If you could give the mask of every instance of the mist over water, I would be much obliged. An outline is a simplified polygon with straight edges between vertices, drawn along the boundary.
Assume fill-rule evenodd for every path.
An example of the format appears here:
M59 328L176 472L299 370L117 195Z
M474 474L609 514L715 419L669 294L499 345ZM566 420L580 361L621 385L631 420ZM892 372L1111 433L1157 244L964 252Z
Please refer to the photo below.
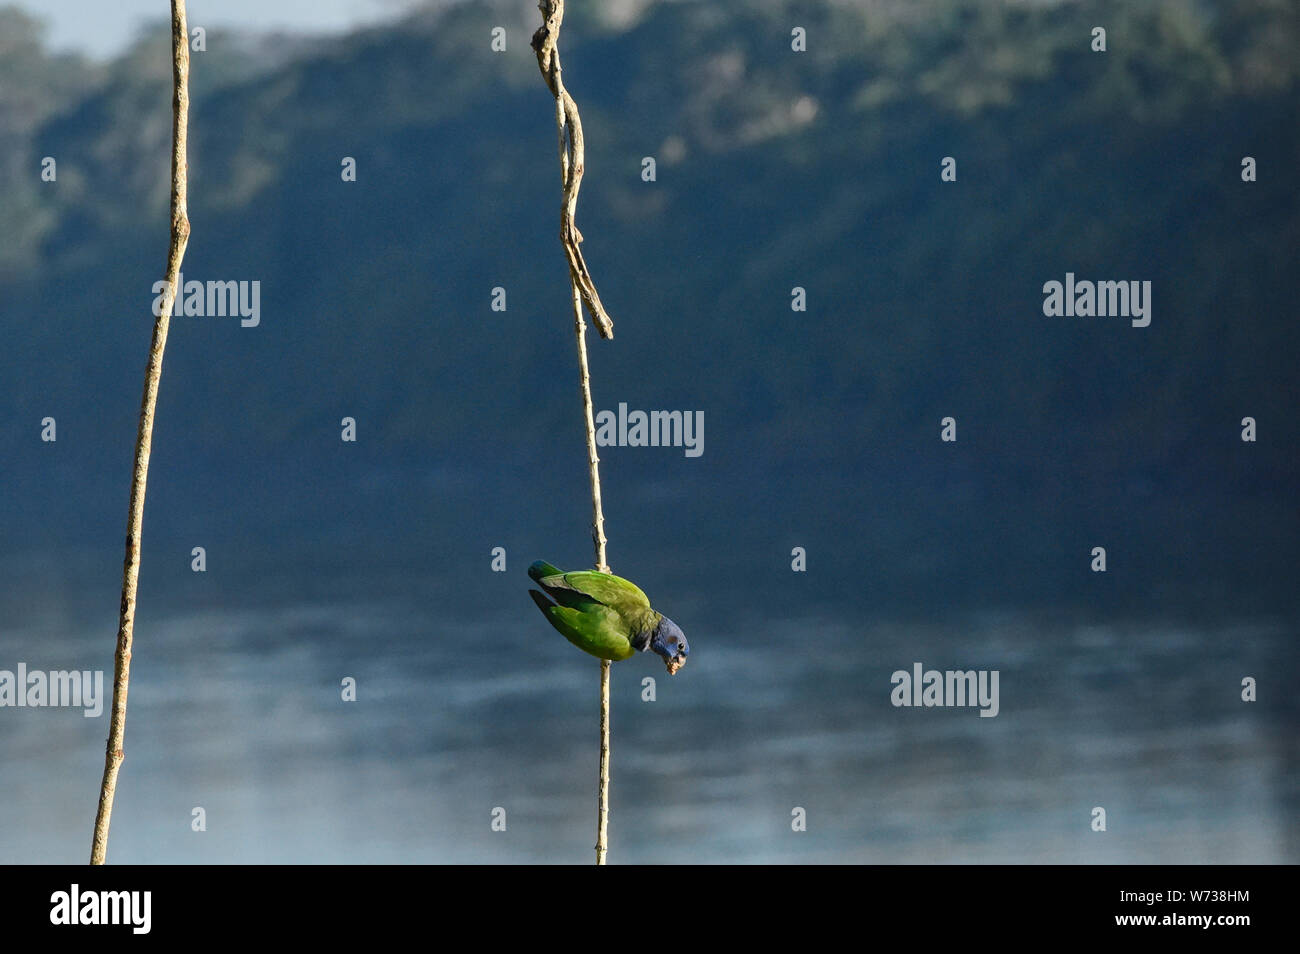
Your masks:
M1298 674L1294 632L1277 620L1200 627L1141 620L1058 622L1038 613L975 614L944 624L816 616L728 619L715 607L694 621L692 661L672 679L648 653L613 667L612 859L621 862L1296 862L1299 786L1295 703L1278 697ZM532 615L523 600L469 615L411 602L295 602L240 611L147 611L139 624L124 764L113 825L114 862L589 862L593 840L598 668ZM10 862L80 862L87 849L108 716L86 720L78 709L10 709L0 721L0 859ZM976 708L894 708L889 675L916 662L928 668L999 669L1000 715L981 719ZM5 640L33 669L111 664L111 632L35 611ZM1261 678L1261 702L1239 702L1239 673ZM1088 830L1093 806L1107 809L1107 833ZM357 702L339 701L343 676L357 679ZM491 809L506 808L507 832L490 831ZM207 832L189 830L193 807L206 810ZM794 807L807 810L807 832L790 831ZM656 702L640 701L646 676L656 679Z

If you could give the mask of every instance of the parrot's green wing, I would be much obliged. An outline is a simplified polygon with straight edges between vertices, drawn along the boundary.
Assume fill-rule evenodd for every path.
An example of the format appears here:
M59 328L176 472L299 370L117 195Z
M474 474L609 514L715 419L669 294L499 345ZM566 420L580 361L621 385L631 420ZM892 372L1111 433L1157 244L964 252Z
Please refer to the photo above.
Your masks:
M597 657L615 661L628 658L637 652L629 640L625 624L618 613L603 605L588 602L585 609L580 609L552 604L535 591L530 591L536 603L558 631L575 646Z
M554 626L572 643L585 651L604 659L617 660L625 659L646 648L661 619L660 615L652 609L646 596L636 585L625 579L597 571L565 572L544 561L536 561L527 573L546 593L530 590L534 602ZM553 605L547 596L556 601Z
M634 629L641 629L654 612L644 592L631 582L623 578L597 571L573 571L545 577L539 581L543 587L567 590L583 595L615 611Z

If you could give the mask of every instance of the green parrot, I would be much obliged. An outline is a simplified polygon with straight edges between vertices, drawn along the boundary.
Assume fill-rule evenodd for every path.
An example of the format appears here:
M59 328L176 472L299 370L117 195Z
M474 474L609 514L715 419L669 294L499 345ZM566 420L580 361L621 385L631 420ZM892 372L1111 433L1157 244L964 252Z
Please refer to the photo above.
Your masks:
M552 625L575 646L598 658L616 661L628 658L640 651L652 650L664 659L670 676L685 665L689 647L685 634L674 622L652 609L646 596L636 585L623 578L594 570L566 572L544 561L536 561L528 570L529 576L545 591L529 590L533 600Z

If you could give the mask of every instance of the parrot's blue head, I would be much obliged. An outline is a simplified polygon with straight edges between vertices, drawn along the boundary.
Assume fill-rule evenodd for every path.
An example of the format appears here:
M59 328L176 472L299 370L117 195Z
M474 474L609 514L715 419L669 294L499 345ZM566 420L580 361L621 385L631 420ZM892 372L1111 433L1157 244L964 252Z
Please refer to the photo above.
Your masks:
M649 647L665 660L669 674L674 675L685 663L690 651L686 636L676 624L666 617L662 617L651 636Z

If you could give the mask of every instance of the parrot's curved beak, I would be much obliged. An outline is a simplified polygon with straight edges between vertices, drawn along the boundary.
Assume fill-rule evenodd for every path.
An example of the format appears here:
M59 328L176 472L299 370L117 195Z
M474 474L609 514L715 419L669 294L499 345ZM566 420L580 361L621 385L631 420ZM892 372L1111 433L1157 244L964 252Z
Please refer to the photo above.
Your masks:
M669 675L673 675L685 665L686 661L686 656L680 653L666 661L666 667Z

